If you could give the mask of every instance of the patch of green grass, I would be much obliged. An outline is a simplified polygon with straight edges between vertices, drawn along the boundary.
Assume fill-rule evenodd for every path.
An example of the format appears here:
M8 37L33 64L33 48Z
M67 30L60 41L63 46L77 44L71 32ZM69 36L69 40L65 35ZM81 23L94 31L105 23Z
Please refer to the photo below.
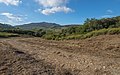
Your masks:
M18 34L8 33L4 32L0 32L0 37L8 38L9 37L15 37L20 36Z
M81 37L83 39L92 37L96 36L110 34L108 35L120 34L120 28L111 28L107 29L103 29L90 32L86 34Z

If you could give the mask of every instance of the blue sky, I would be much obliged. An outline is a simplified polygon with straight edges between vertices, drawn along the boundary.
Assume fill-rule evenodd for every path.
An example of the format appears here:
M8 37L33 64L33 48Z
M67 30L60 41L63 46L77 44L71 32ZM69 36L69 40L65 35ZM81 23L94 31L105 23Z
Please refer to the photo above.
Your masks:
M5 23L13 25L18 25L26 23L37 22L52 22L64 25L67 24L82 24L86 19L87 18L104 18L108 17L119 16L120 14L120 0L0 0L0 21L1 23Z

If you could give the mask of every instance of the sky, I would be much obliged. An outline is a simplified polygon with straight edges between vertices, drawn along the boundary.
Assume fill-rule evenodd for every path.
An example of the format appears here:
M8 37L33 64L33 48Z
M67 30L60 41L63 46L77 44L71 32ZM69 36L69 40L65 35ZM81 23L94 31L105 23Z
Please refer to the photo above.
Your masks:
M0 23L2 23L14 25L18 25L30 23L46 22L62 24L62 25L73 24L83 24L87 17L88 18L104 18L116 16L120 16L120 0L0 0Z

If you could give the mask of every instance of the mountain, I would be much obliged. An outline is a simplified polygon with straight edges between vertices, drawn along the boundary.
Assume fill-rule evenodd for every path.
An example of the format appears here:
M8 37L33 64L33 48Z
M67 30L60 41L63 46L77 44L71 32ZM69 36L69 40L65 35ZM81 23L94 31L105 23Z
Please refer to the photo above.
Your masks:
M0 23L0 28L3 29L14 28L13 26L6 24L4 24Z
M62 28L63 29L64 28L76 26L80 26L76 24L72 25L74 24L68 25L62 25L54 23L42 22L39 23L32 23L20 25L13 26L6 24L4 24L0 23L0 28L3 29L17 28L25 29L25 30L38 29L61 29Z
M55 28L60 28L61 26L61 25L54 23L40 22L42 23L33 23L21 25L14 26L22 29L29 29L27 30L34 29L42 29Z

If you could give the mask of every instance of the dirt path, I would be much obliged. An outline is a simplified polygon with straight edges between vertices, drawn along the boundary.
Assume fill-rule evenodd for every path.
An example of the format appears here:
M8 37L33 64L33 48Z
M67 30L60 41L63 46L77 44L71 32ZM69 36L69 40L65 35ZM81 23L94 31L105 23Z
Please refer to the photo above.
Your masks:
M78 40L60 41L55 41L45 40L38 38L20 38L2 39L1 42L7 44L6 46L10 46L9 49L16 49L16 50L24 53L35 60L39 61L40 62L35 63L39 65L42 61L42 65L40 67L42 66L44 68L40 69L38 66L37 69L34 69L36 74L38 75L43 75L39 73L38 72L44 71L43 72L47 70L46 74L42 74L45 75L67 75L120 75L120 35L107 35L105 36L101 36L84 40ZM33 72L26 69L28 72L29 73L33 73ZM35 65L33 64L31 65L30 68L31 68ZM27 61L29 64L31 59ZM34 75L32 74L27 74L29 75ZM25 75L27 75L26 74L22 74ZM37 70L37 72L35 71ZM4 49L4 46L3 47ZM46 67L47 66L49 67ZM42 71L39 71L40 70Z

